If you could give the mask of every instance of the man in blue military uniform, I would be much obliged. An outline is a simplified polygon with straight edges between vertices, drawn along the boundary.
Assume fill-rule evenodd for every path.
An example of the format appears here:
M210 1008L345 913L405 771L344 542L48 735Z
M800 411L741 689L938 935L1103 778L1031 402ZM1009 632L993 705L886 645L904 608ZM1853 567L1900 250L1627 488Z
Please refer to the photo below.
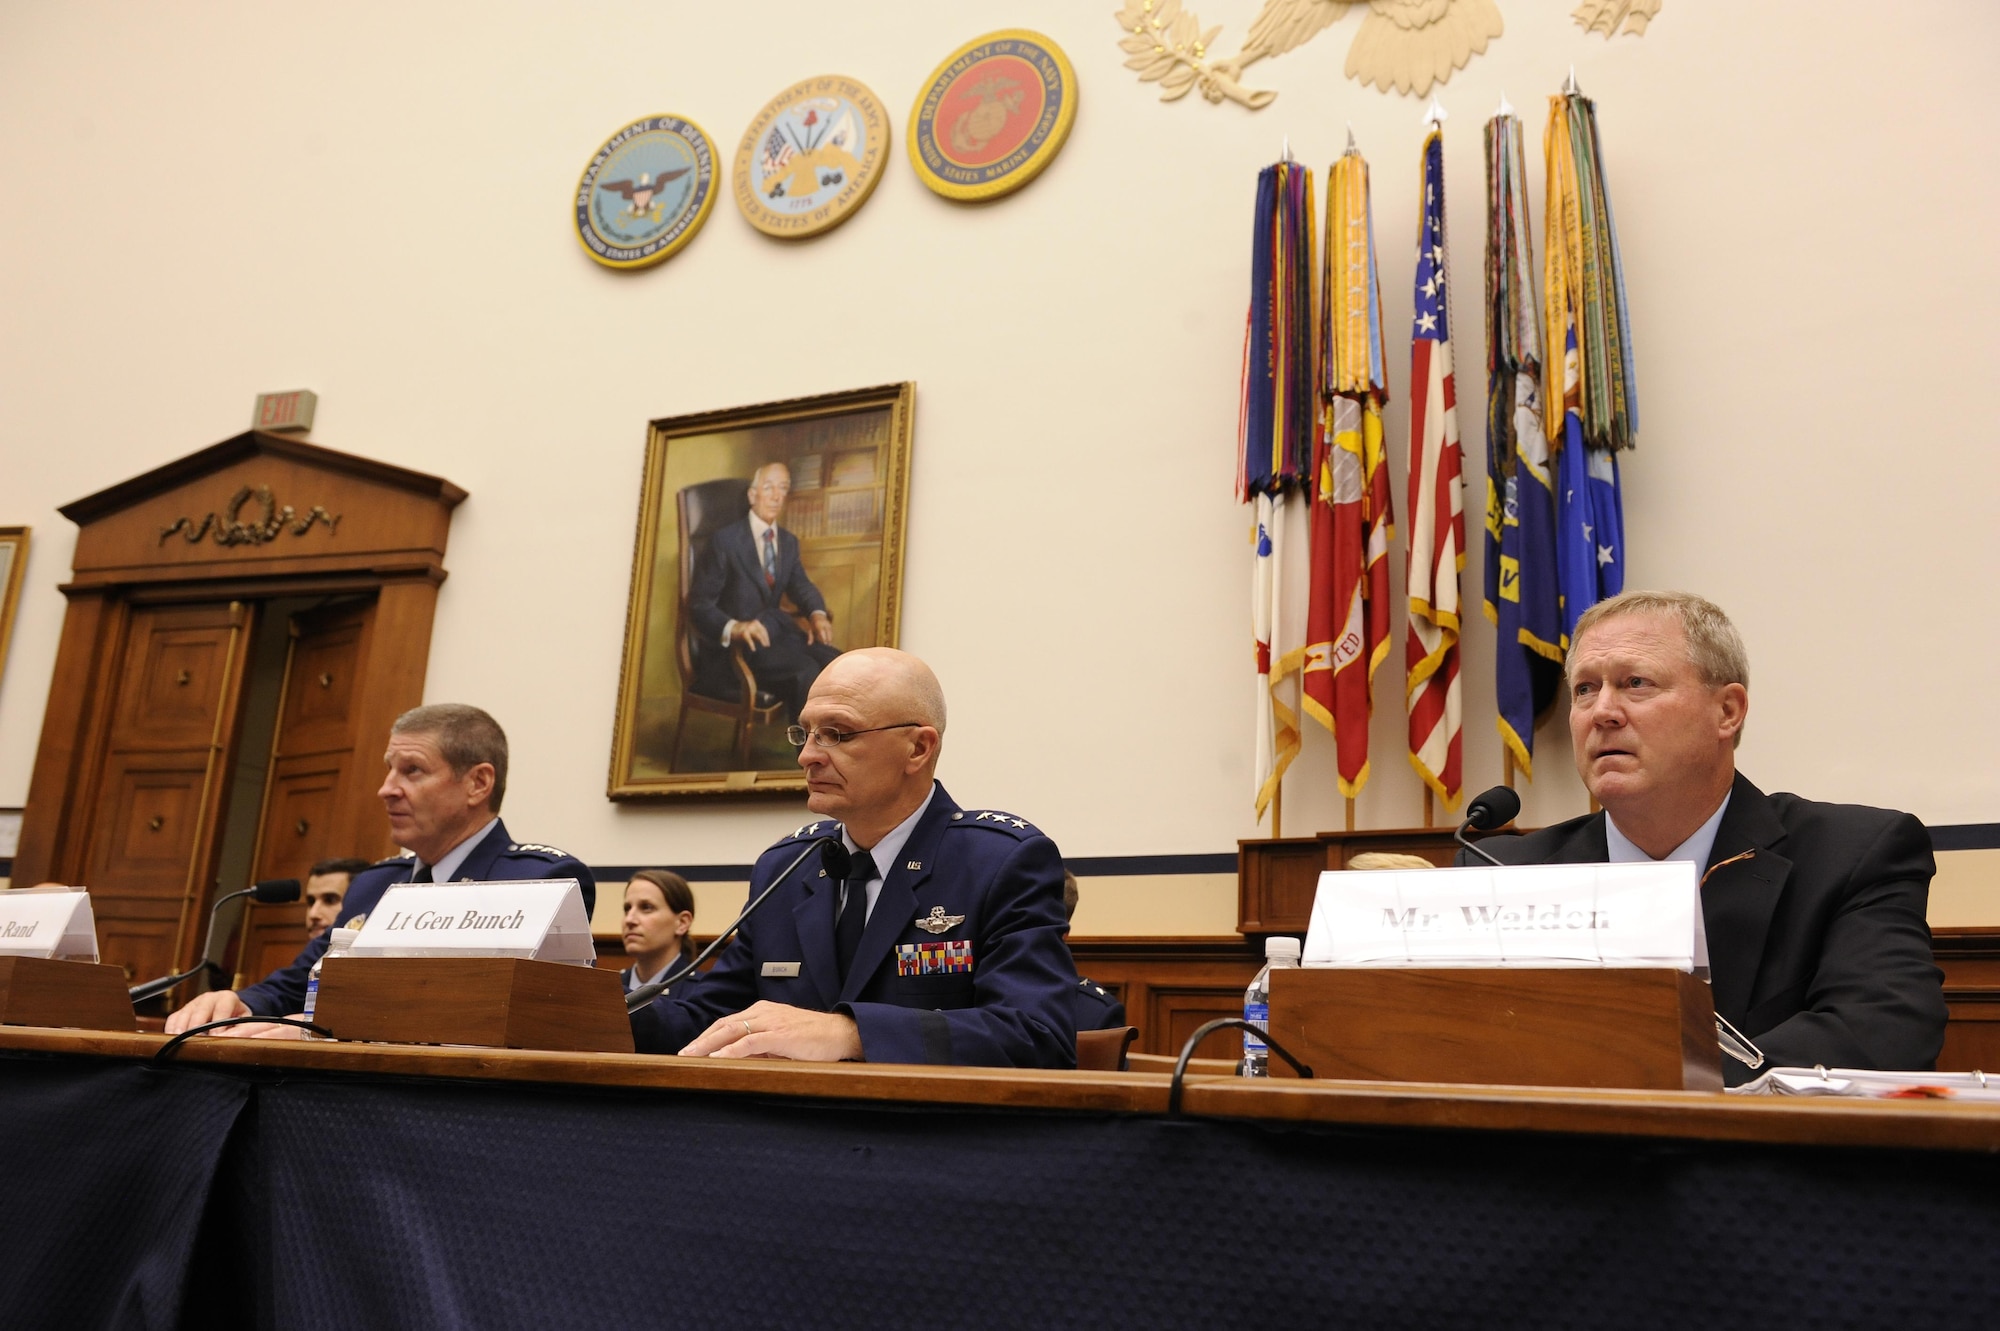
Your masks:
M1077 978L1063 935L1062 863L1054 843L1022 818L992 810L960 808L934 779L945 719L943 694L927 665L903 652L874 647L843 654L819 675L793 732L816 820L766 851L752 872L753 897L817 840L836 838L853 856L845 881L829 874L818 853L790 869L709 972L683 996L671 992L631 1015L640 1051L691 1055L1047 1067L1075 1066L1070 991Z
M352 878L344 904L342 927L358 927L389 887L412 882L503 881L576 878L581 889L586 917L594 904L594 880L584 864L554 847L513 842L498 816L506 785L509 752L503 730L483 709L459 704L438 704L409 710L394 722L385 758L388 772L378 793L384 804L393 839L412 854L375 863ZM294 962L242 991L212 991L196 998L167 1018L168 1034L227 1017L292 1014L302 1010L309 972L330 942L331 931L309 942ZM297 1036L298 1028L250 1024L222 1028L217 1035Z
M1116 1029L1128 1025L1124 1004L1117 996L1087 977L1079 976L1071 991L1072 1008L1076 1029L1080 1031ZM1074 874L1065 869L1063 896L1066 937L1080 899L1080 888Z

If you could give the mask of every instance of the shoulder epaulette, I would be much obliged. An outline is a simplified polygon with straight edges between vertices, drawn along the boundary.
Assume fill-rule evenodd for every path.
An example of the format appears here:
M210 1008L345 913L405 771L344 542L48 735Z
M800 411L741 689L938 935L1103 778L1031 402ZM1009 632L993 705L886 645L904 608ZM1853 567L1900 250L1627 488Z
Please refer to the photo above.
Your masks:
M812 821L773 843L771 848L814 838L819 836L837 834L841 826L838 820L828 820Z
M1086 977L1078 977L1078 988L1097 997L1108 999L1112 997L1109 992Z
M1039 834L1039 830L1027 821L1005 812L996 810L960 810L952 814L953 825L960 827L979 827L1007 832L1020 839Z
M508 848L508 854L528 854L558 859L572 858L568 852L552 846L536 843L511 843Z
M400 854L384 858L368 866L369 870L380 868L404 865L414 861L416 856L411 852L405 851Z

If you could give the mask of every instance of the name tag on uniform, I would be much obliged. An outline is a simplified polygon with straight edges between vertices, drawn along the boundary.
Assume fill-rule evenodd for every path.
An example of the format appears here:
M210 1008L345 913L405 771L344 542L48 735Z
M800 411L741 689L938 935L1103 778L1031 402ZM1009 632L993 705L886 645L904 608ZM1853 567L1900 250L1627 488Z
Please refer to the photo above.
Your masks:
M802 963L795 961L790 962L766 962L762 964L760 974L764 978L792 978L800 976Z
M970 974L973 969L972 945L969 940L898 945L897 950L897 974L904 977L954 973Z

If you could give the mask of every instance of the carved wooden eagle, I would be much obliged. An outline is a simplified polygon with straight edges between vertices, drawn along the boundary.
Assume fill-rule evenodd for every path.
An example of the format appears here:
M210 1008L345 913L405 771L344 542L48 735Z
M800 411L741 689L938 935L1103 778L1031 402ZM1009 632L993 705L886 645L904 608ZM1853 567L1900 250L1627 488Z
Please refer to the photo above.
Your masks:
M1200 32L1198 21L1176 0L1129 0L1118 18L1132 35L1120 44L1133 55L1126 65L1140 71L1141 80L1161 80L1164 99L1172 99L1197 86L1211 102L1227 97L1258 110L1276 96L1272 91L1243 89L1238 81L1244 69L1265 57L1283 54L1307 43L1358 4L1368 10L1348 52L1345 74L1382 90L1423 96L1481 52L1505 27L1494 0L1265 0L1239 53L1224 61L1207 57L1219 29Z

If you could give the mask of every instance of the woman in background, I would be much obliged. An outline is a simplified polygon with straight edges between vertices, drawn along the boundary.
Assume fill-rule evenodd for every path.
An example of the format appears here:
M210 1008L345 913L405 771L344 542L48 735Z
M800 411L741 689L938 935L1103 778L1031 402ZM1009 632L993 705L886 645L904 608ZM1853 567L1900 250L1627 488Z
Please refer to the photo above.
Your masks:
M695 906L689 883L678 874L662 869L645 869L635 874L625 887L622 933L624 950L633 963L620 974L627 992L677 973L690 965L697 951L691 933Z

